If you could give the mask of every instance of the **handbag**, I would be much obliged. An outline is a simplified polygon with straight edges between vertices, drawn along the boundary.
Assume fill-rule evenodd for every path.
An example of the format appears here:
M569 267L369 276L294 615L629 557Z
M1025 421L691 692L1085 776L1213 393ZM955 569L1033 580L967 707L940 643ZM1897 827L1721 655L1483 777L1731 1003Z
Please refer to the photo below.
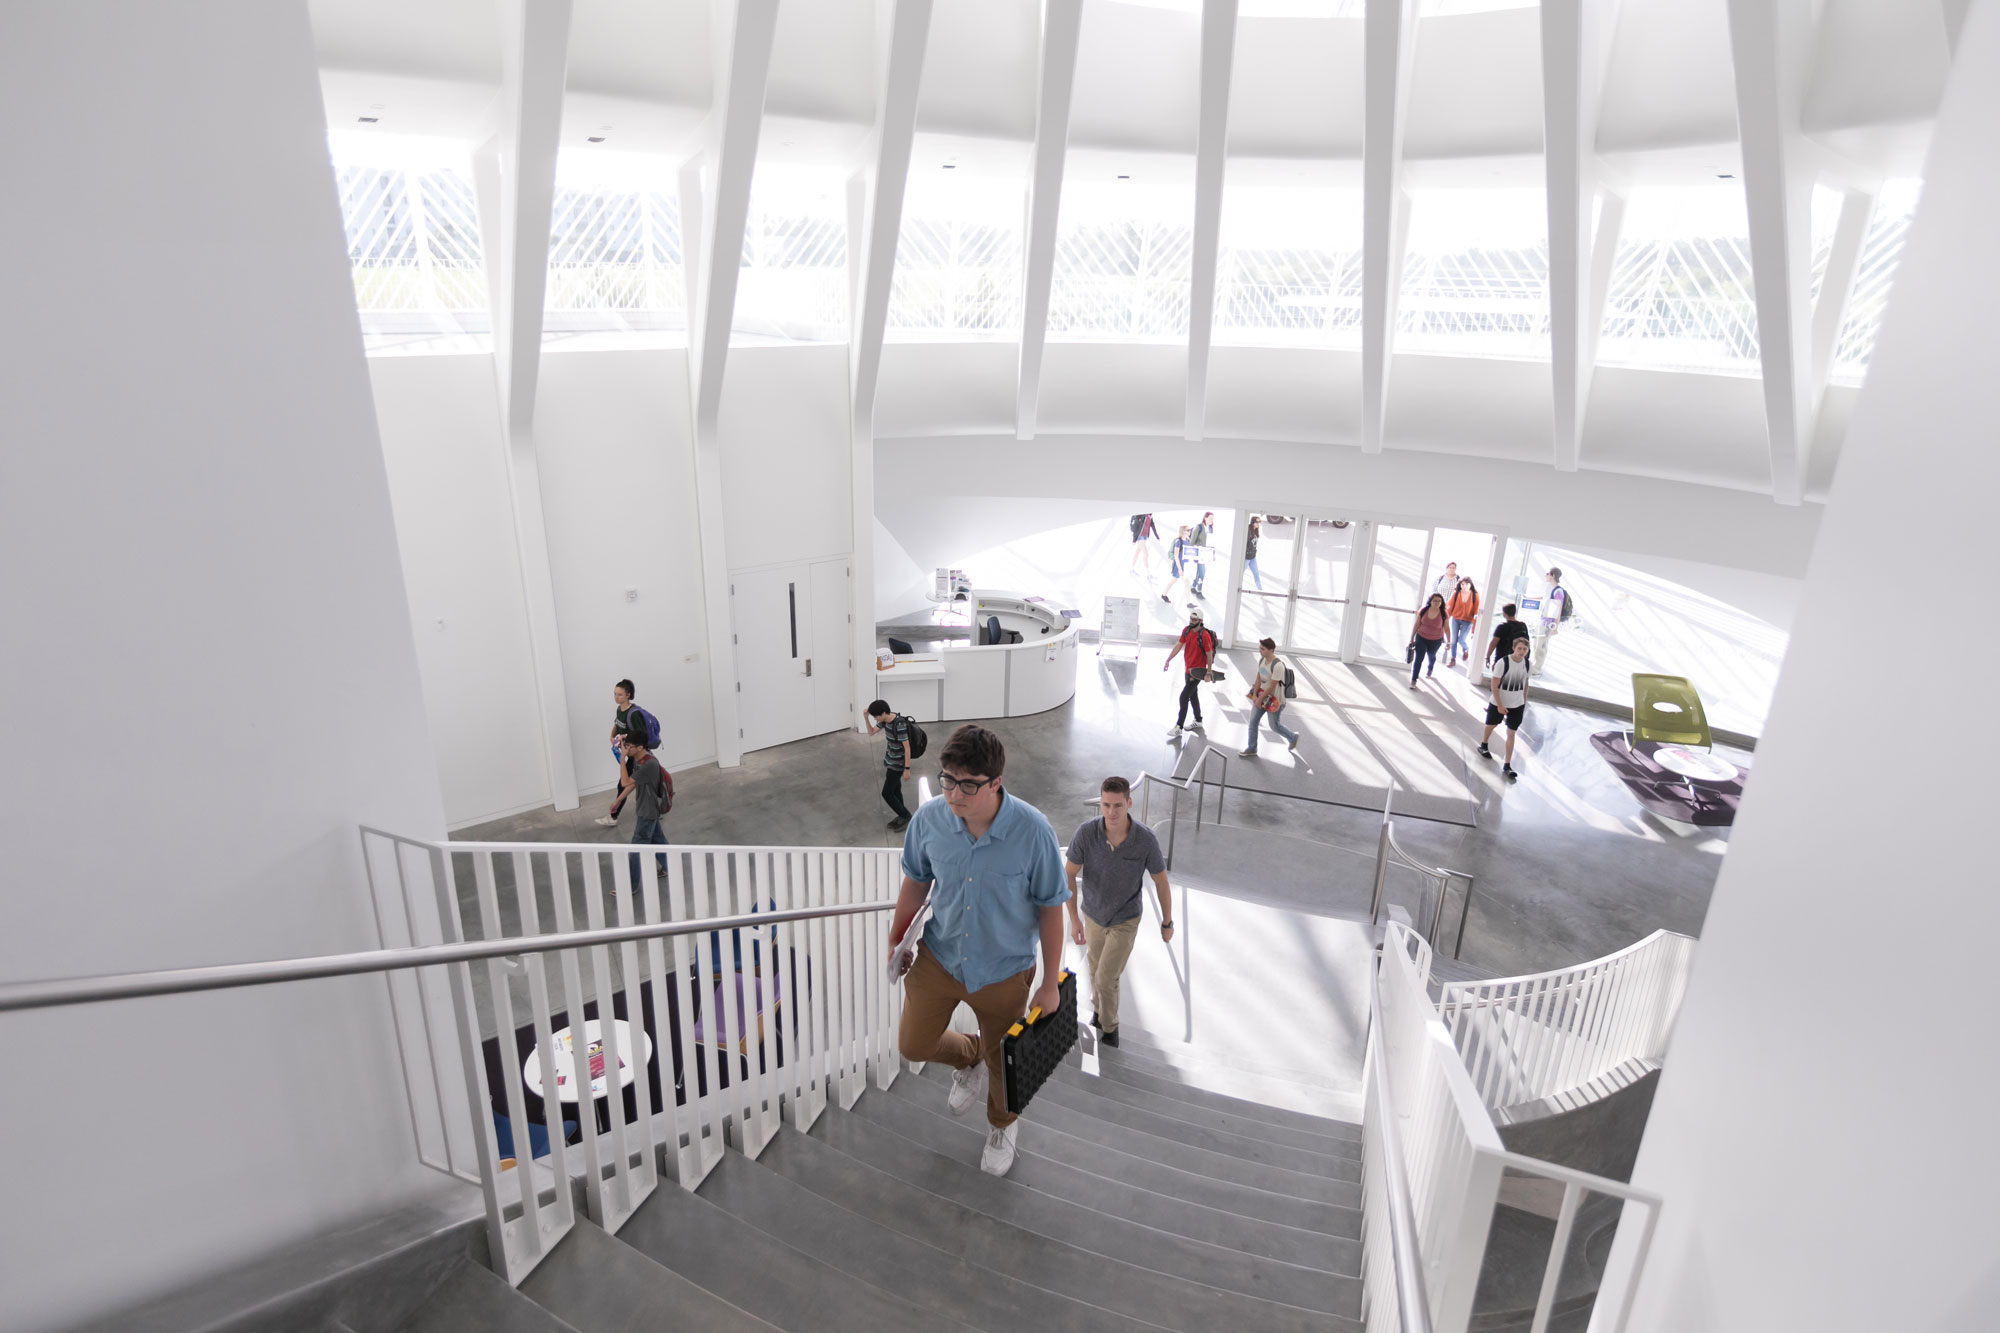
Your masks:
M1405 660L1406 664L1410 664L1414 662L1415 650L1415 638L1413 636L1406 648Z

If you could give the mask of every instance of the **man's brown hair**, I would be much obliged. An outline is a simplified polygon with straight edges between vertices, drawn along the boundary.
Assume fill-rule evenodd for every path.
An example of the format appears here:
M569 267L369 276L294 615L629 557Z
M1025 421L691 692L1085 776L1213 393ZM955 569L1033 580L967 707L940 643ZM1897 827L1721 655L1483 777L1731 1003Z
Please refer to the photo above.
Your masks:
M998 736L988 729L975 723L966 723L954 731L941 752L939 759L941 768L953 770L961 776L975 776L999 779L1003 776L1005 761L1004 746Z
M1130 784L1125 778L1117 776L1104 778L1100 788L1101 794L1130 795Z

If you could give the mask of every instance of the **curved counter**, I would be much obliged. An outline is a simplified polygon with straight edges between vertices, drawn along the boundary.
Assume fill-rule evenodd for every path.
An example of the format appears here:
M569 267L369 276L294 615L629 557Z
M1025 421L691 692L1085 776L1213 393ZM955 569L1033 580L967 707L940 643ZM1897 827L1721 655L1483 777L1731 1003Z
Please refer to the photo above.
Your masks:
M876 672L877 692L895 710L923 722L1023 716L1053 709L1074 696L1080 622L1067 618L1052 604L1011 594L975 594L971 604L975 642L943 644L937 652L897 656L895 667ZM1003 634L1019 634L1021 641L990 644L975 641L982 636L990 618L997 619Z

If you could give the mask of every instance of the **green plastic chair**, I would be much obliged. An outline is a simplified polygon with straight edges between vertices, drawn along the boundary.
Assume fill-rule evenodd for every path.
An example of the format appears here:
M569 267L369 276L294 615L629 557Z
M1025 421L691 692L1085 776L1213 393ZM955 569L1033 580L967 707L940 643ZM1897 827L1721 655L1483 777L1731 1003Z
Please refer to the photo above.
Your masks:
M1713 740L1698 693L1686 678L1657 674L1634 673L1632 677L1634 697L1634 722L1630 737L1630 743L1645 741L1712 748Z

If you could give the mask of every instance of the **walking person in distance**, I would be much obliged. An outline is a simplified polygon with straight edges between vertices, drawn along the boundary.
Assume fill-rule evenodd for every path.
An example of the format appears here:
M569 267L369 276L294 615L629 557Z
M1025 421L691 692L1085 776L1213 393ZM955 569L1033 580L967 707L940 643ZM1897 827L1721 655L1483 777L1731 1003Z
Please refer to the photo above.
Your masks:
M636 819L632 843L640 845L668 845L662 822L673 803L673 785L671 777L650 751L643 729L635 729L626 736L624 744L630 772L626 789L636 802ZM640 881L640 855L630 856L630 871L635 889ZM657 875L666 873L666 856L655 856Z
M1416 690L1419 674L1429 675L1434 673L1435 659L1449 631L1450 623L1444 595L1433 592L1415 619L1408 655L1412 666L1409 687Z
M902 796L901 786L912 778L913 770L913 720L892 710L886 700L876 699L869 704L866 717L868 733L871 737L879 733L887 737L884 756L885 774L881 792L882 798L892 811L892 818L887 826L890 831L900 831L910 823L911 815Z
M1286 702L1285 684L1288 670L1277 654L1275 640L1267 637L1259 641L1260 655L1256 676L1249 694L1251 706L1251 720L1247 747L1239 752L1239 757L1257 757L1258 731L1261 722L1268 720L1274 732L1286 739L1290 750L1296 750L1300 742L1300 735L1283 724L1282 715Z
M613 798L607 813L593 821L600 826L611 827L617 823L621 810L629 772L622 741L628 732L634 705L635 688L631 679L621 679L614 686L614 722L610 732L609 741L614 761L618 766L618 782L614 787Z
M1261 575L1258 565L1258 550L1261 533L1260 519L1254 515L1249 519L1246 542L1245 569L1253 579L1258 591L1262 591Z
M1174 928L1169 884L1159 843L1150 827L1131 818L1130 786L1124 777L1104 778L1100 790L1100 816L1078 827L1065 855L1065 870L1070 896L1066 904L1072 941L1085 949L1093 996L1093 1022L1106 1046L1119 1046L1119 982L1136 939L1143 912L1144 879L1150 875L1159 897L1162 941L1171 943Z
M1181 735L1190 707L1194 717L1194 730L1204 729L1198 687L1209 678L1217 646L1214 634L1205 627L1200 610L1190 611L1187 624L1170 650L1163 665L1163 672L1171 667L1176 657L1180 657L1184 668L1184 687L1179 698L1179 710L1170 738Z
M1524 633L1511 639L1508 656L1500 663L1498 672L1488 680L1491 697L1478 754L1489 760L1493 757L1489 745L1494 729L1504 721L1507 729L1502 773L1507 782L1516 782L1518 775L1511 762L1516 736L1524 717L1529 677L1529 640Z
M1447 668L1470 659L1470 643L1481 604L1474 582L1470 577L1461 577L1447 604L1451 627Z

